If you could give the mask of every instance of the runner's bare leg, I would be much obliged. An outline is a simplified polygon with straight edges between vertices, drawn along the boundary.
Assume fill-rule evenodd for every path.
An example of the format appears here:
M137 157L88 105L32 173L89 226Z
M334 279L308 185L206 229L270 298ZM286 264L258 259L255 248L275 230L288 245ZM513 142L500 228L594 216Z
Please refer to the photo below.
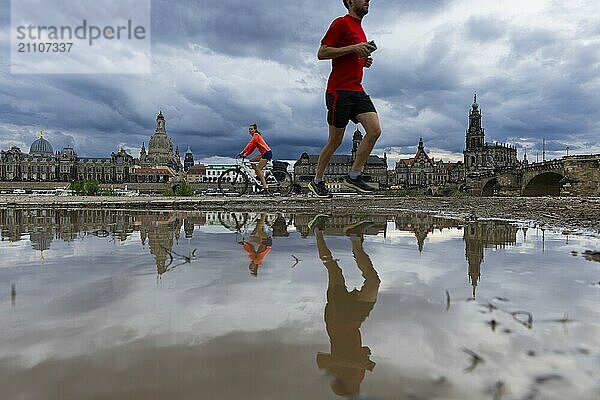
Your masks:
M381 134L381 129L378 114L374 112L369 112L365 113L357 114L356 118L363 126L366 132L365 136L362 140L357 150L356 158L352 167L352 171L362 171L364 166L376 143Z
M328 140L326 144L323 148L320 154L317 167L316 178L323 179L324 174L327 167L331 158L337 149L341 145L343 137L345 132L345 128L337 128L330 125L329 128L329 136Z

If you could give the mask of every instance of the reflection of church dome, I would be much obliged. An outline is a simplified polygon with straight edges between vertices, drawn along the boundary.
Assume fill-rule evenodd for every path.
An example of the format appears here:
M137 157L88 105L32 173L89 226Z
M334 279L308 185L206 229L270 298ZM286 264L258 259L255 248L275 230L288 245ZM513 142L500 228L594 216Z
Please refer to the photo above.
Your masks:
M30 148L30 154L33 154L48 155L52 156L54 152L53 149L52 145L47 140L42 137L39 138L33 142Z
M30 233L30 239L32 246L34 250L41 251L48 250L53 240L53 233L45 230L37 230Z

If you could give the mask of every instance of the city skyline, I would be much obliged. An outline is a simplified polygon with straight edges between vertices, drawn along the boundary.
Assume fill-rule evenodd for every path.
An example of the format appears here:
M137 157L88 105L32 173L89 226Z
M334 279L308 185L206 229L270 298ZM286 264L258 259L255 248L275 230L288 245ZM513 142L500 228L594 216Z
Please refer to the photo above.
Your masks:
M340 0L326 5L310 0L303 8L292 2L257 1L251 4L231 0L220 3L152 1L152 31L153 73L142 75L75 75L10 75L7 63L0 66L0 134L3 150L11 144L27 149L42 128L56 149L70 146L89 157L105 156L121 146L135 157L154 128L154 117L161 108L168 121L167 132L183 153L189 144L198 163L236 155L248 139L245 126L256 121L273 148L276 158L294 160L303 152L316 153L326 138L323 92L331 64L315 60L318 43L332 18L345 12ZM488 141L514 144L522 160L524 147L531 162L542 155L542 140L546 139L546 159L556 158L567 154L600 153L600 124L596 115L600 105L597 51L600 35L593 18L595 6L590 0L567 6L548 1L532 1L524 5L509 1L498 4L482 4L471 1L431 1L418 3L382 0L374 2L364 22L365 32L379 44L373 68L365 74L365 86L379 110L383 126L383 138L373 154L387 153L390 165L415 153L419 137L423 137L429 156L448 161L461 161L472 95L477 91ZM349 126L341 154L349 153L354 126ZM0 16L0 27L10 25L9 15ZM9 40L1 40L0 45L8 55ZM317 10L307 20L305 10ZM8 9L8 1L0 0L0 5Z

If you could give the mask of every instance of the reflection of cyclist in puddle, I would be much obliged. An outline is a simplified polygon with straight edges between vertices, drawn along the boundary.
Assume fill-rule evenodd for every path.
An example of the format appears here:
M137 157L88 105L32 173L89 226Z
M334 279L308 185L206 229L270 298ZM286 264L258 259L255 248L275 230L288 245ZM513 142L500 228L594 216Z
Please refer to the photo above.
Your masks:
M255 228L250 235L250 241L245 241L239 242L247 253L248 257L251 261L248 268L253 276L257 276L259 266L260 266L264 259L271 250L272 243L272 239L268 234L265 226L267 215L266 213L262 213L260 219L258 220ZM251 242L255 243L259 247L255 247Z
M344 228L344 233L349 236L352 243L352 251L357 265L362 274L364 281L361 288L348 291L343 273L326 244L322 230L327 220L327 216L321 215L314 218L309 225L309 229L313 230L316 238L318 253L328 273L327 301L324 316L327 332L330 338L331 353L317 353L317 364L320 369L324 369L335 377L331 385L333 392L341 396L349 396L358 395L366 370L372 371L375 364L369 357L371 353L369 348L362 345L360 327L373 308L376 302L380 283L380 279L369 257L362 247L364 230L371 224L365 221Z

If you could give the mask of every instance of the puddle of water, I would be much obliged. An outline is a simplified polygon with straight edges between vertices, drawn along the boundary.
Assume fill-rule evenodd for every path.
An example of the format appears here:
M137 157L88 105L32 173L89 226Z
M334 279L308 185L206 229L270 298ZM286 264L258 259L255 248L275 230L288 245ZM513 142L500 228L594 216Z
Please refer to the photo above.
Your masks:
M369 399L536 399L590 399L599 397L600 335L600 265L593 256L600 248L598 239L564 235L492 221L458 222L425 214L349 215L329 216L243 213L76 210L21 211L0 209L0 386L3 398L52 399L75 398L102 399L192 398L213 399L322 399L346 397Z

